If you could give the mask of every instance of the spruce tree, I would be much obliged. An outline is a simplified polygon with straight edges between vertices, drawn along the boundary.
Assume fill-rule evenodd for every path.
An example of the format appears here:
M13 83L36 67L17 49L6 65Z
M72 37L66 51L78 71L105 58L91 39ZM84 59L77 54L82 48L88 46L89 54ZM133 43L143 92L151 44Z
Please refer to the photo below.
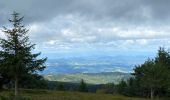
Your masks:
M155 93L161 91L161 89L168 87L169 81L168 83L169 79L169 72L168 67L170 66L167 66L170 60L169 61L169 56L168 52L164 51L164 49L160 48L160 51L159 49L158 54L156 58L151 60L149 59L143 64L140 65L135 68L134 71L135 79L140 81L139 82L139 83L142 88L146 89L150 92L150 96L152 100L153 99L155 95Z
M79 90L81 92L88 92L87 86L84 80L82 79L80 83Z
M32 51L34 48L35 44L32 44L29 40L28 34L27 36L28 31L22 23L24 17L20 17L19 15L21 14L14 12L13 11L12 18L8 21L12 24L10 28L3 27L3 32L6 36L6 38L0 38L0 70L4 72L13 79L15 86L15 96L19 95L18 94L18 90L19 80L22 79L23 76L36 73L38 71L42 71L45 67L44 62L45 64L46 58L38 59L37 57L41 54L39 53L33 54Z

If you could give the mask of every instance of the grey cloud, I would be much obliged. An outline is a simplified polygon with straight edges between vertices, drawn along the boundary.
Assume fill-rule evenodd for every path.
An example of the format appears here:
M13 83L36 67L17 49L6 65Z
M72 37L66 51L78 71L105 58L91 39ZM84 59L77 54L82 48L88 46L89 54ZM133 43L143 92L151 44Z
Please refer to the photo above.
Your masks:
M168 23L165 21L169 20L170 15L169 11L170 7L169 8L170 1L166 0L106 0L55 0L16 0L18 1L1 0L0 3L1 4L0 9L2 9L0 13L4 18L8 18L9 17L3 14L2 15L2 10L7 11L5 12L10 13L14 10L15 10L26 16L26 20L31 23L33 21L47 21L52 18L56 16L63 15L71 13L72 14L77 13L88 18L88 20L99 20L103 19L116 22L136 24L143 23L141 24L150 23L148 24L156 23L155 20L153 19L157 19L156 21L161 22L163 22ZM145 14L149 14L148 16ZM4 19L0 19L3 20L4 23Z
M63 17L56 17L55 19L51 20L47 23L40 23L42 24L36 23L32 25L31 24L30 31L32 34L31 36L39 42L47 42L51 40L57 40L68 43L87 43L106 42L106 43L109 42L117 40L129 40L148 39L146 40L153 39L168 39L170 38L170 34L168 33L170 30L170 28L168 27L158 27L138 26L133 27L131 26L120 26L113 23L112 22L108 23L97 22L95 23L91 22L87 22L86 19L81 18L78 16L72 16L71 18L67 18L67 16ZM40 38L35 38L37 37L42 37Z
M170 24L170 12L169 14L170 5L169 7L170 1L168 0L14 0L0 0L0 26L6 24L10 14L14 11L16 11L20 13L26 17L24 21L30 29L31 39L39 44L43 44L45 42L50 42L50 40L57 41L59 46L63 47L70 46L71 48L71 43L77 46L76 44L82 42L82 43L93 44L103 43L102 46L108 43L119 40L125 40L123 46L134 41L142 39L170 39L170 28L168 27ZM62 31L67 31L68 29L69 33L65 33ZM120 43L114 42L118 45ZM117 28L119 29L112 29Z

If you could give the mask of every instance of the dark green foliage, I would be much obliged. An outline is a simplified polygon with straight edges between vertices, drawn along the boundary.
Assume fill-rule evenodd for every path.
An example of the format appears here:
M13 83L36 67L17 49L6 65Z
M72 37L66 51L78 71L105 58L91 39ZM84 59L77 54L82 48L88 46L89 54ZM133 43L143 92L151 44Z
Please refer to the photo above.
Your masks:
M65 82L51 81L46 82L48 83L48 89L50 90L62 90L63 92L63 88L64 86L64 91L78 91L80 87L80 83L75 83ZM96 93L95 92L97 91L95 90L102 89L101 87L105 87L103 85L99 84L87 84L86 87L87 85L88 92ZM59 87L63 87L61 88L59 89Z
M29 41L29 37L27 35L28 30L22 24L23 17L19 17L19 14L15 12L12 15L12 19L9 19L9 22L13 25L9 29L5 27L3 27L3 32L5 33L6 37L7 38L0 38L0 49L1 47L0 56L0 70L3 74L4 72L15 81L15 95L18 95L18 82L21 81L22 77L35 73L44 69L45 68L44 63L46 61L46 57L45 59L37 59L37 58L40 54L41 53L34 54L33 55L31 51L34 49L35 44L31 44Z
M113 94L115 91L114 92L115 88L115 87L114 83L110 83L106 84L100 85L102 86L98 88L96 92L99 93Z
M3 88L3 86L9 83L11 78L7 75L4 73L2 73L0 72L1 73L0 78L0 92Z
M60 83L58 86L57 90L62 91L66 90L65 89L64 84Z
M127 83L126 82L122 80L117 86L116 84L116 92L120 94L125 94L126 89L127 85Z
M117 93L122 94L128 96L134 96L149 97L153 99L155 95L156 96L169 96L170 92L170 56L169 52L164 49L165 48L160 48L156 57L154 58L156 59L149 59L143 64L136 66L133 73L132 74L134 77L131 78L125 82L126 81L122 81L117 85L115 85L114 92Z
M131 96L129 97L136 96L140 96L142 92L141 91L141 87L140 89L139 82L134 78L129 78L131 79L127 80L127 85L125 93L126 96Z
M88 92L87 85L83 79L82 79L80 83L79 90L81 92Z
M156 95L161 95L161 91L167 91L162 89L168 89L169 85L169 81L170 77L169 78L170 72L169 68L170 64L170 55L164 48L160 48L158 51L157 57L156 58L151 60L149 58L144 64L137 66L134 70L134 71L133 75L135 76L135 80L138 81L140 92L142 89L143 94L141 95L145 96L149 96L152 98Z
M27 75L23 77L22 78L20 81L20 86L21 88L30 89L47 89L48 87L48 82L41 76L37 74L29 74L31 75Z

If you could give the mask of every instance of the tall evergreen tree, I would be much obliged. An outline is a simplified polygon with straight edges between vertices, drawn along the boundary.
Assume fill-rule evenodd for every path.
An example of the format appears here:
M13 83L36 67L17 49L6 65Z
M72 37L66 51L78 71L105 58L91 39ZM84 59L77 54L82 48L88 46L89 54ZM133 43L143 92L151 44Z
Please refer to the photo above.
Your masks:
M144 64L137 66L134 70L135 79L140 81L139 82L139 83L141 87L147 89L149 92L150 90L150 95L151 99L153 99L156 91L157 92L158 92L163 88L167 86L169 82L168 83L169 77L169 73L168 66L167 66L169 61L170 62L169 58L169 54L166 52L161 48L160 49L158 52L158 54L156 58L152 60L147 60Z
M82 79L80 83L79 90L81 92L88 92L87 85L83 79Z
M9 22L13 25L9 28L3 27L3 30L2 30L6 36L6 38L0 38L0 70L7 73L8 76L12 77L13 80L15 85L15 94L17 97L18 93L18 83L21 78L26 75L35 73L44 69L45 67L44 62L45 64L46 58L38 59L37 58L40 54L41 53L34 54L31 52L34 48L35 44L31 44L31 43L27 34L28 32L28 31L22 23L24 17L20 17L19 14L20 13L13 12L12 17L12 19L9 19Z

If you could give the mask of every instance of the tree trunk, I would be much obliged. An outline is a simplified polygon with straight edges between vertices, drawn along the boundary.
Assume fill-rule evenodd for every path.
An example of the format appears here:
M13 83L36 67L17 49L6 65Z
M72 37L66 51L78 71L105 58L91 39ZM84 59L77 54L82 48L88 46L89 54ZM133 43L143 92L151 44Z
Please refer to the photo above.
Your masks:
M154 89L151 88L151 94L150 95L152 96L150 96L152 100L154 97Z
M15 80L15 96L18 96L18 77L16 75Z

